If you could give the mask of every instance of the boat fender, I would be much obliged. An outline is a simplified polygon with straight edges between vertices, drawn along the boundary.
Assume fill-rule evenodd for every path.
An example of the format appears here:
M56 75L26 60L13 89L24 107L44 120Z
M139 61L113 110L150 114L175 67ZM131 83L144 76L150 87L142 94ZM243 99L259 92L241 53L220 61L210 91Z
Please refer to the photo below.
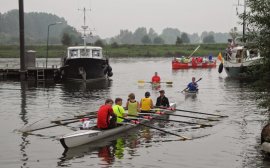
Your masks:
M104 67L104 74L107 74L108 70L108 66L106 65L104 65L103 69Z
M112 72L112 68L109 64L107 67L107 71L110 72Z
M114 76L113 75L113 72L109 72L106 74L110 77Z
M223 63L220 63L218 70L219 73L222 73L223 69Z
M112 71L112 67L108 64L107 69L107 75L110 77L114 76L113 75Z

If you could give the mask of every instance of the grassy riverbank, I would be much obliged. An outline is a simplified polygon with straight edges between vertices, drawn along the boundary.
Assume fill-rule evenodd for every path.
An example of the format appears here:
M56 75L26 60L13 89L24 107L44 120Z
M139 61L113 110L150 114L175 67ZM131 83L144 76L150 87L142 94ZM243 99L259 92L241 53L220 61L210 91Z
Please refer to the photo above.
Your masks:
M110 57L168 57L175 56L190 55L199 44L190 44L188 45L178 45L180 46L172 45L120 45L116 47L109 46L104 46L104 53ZM212 54L213 56L217 56L219 52L223 52L227 44L201 44L201 46L194 55L205 56ZM18 58L20 54L20 50L19 46L0 46L0 58ZM57 45L59 46L49 46L49 50L48 57L51 58L59 58L65 56L66 48L65 46ZM25 51L30 50L34 50L37 52L36 55L39 58L46 58L46 45L43 46L27 46Z

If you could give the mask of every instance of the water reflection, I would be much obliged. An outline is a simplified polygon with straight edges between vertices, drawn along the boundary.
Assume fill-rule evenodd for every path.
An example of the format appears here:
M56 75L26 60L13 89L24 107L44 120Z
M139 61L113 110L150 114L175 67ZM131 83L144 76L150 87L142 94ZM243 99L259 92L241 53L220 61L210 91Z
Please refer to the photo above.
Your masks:
M68 81L61 83L61 88L66 92L76 92L74 91L87 92L96 91L105 89L105 90L111 87L112 85L112 81L108 79L98 79L100 80L83 81Z
M197 100L197 94L185 94L185 100L188 101L188 100L195 101Z
M138 130L134 129L135 130L131 130L127 133L117 134L116 136L110 137L104 139L99 142L96 142L80 146L74 148L66 149L63 153L58 164L60 167L69 163L69 160L73 160L73 159L85 157L87 155L88 155L92 158L98 158L101 160L95 164L100 165L111 165L115 162L116 158L118 160L124 159L124 157L133 156L129 158L133 158L137 153L137 148L139 148L141 144L142 139L146 144L149 143L152 138L151 131L148 128L144 129L138 134ZM127 156L125 156L125 151L127 151Z
M26 94L27 82L23 81L21 83L21 108L20 117L24 124L25 126L28 122L27 114L26 107L27 107L26 102ZM21 139L22 141L20 145L19 144L22 157L21 159L22 163L22 166L20 167L27 167L28 156L26 152L26 148L29 143L30 143L27 139L27 135L23 134L22 133Z

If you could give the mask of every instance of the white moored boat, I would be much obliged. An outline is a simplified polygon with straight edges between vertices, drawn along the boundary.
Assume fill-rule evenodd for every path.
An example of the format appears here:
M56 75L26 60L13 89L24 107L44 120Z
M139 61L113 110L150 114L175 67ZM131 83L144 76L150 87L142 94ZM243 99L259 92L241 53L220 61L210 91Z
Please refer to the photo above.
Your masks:
M78 146L92 142L111 136L121 133L135 127L139 125L140 124L134 124L127 122L128 123L123 123L119 126L115 128L106 130L100 130L95 127L92 128L94 129L80 130L76 131L68 134L66 134L60 137L60 141L63 147L66 148L70 148ZM162 115L150 113L147 115L152 115L153 118L166 117L169 115ZM164 113L167 114L173 113L175 111L164 110ZM170 107L175 109L176 108L176 104L175 103L171 103ZM142 120L139 122L144 123L149 122L152 120Z

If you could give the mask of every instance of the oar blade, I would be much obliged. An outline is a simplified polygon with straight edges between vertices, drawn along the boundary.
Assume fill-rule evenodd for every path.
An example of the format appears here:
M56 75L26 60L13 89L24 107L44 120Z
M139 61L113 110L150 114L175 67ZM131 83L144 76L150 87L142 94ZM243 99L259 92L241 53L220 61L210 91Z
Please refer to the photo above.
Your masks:
M171 81L167 81L166 84L168 85L172 85L174 83Z
M51 127L58 124L55 123L51 123L51 122L48 118L44 118L42 119L37 121L31 124L26 125L16 131L23 132L23 133L26 132L30 132L36 130L38 130L44 128Z
M138 83L145 83L145 81L143 80L138 80Z

